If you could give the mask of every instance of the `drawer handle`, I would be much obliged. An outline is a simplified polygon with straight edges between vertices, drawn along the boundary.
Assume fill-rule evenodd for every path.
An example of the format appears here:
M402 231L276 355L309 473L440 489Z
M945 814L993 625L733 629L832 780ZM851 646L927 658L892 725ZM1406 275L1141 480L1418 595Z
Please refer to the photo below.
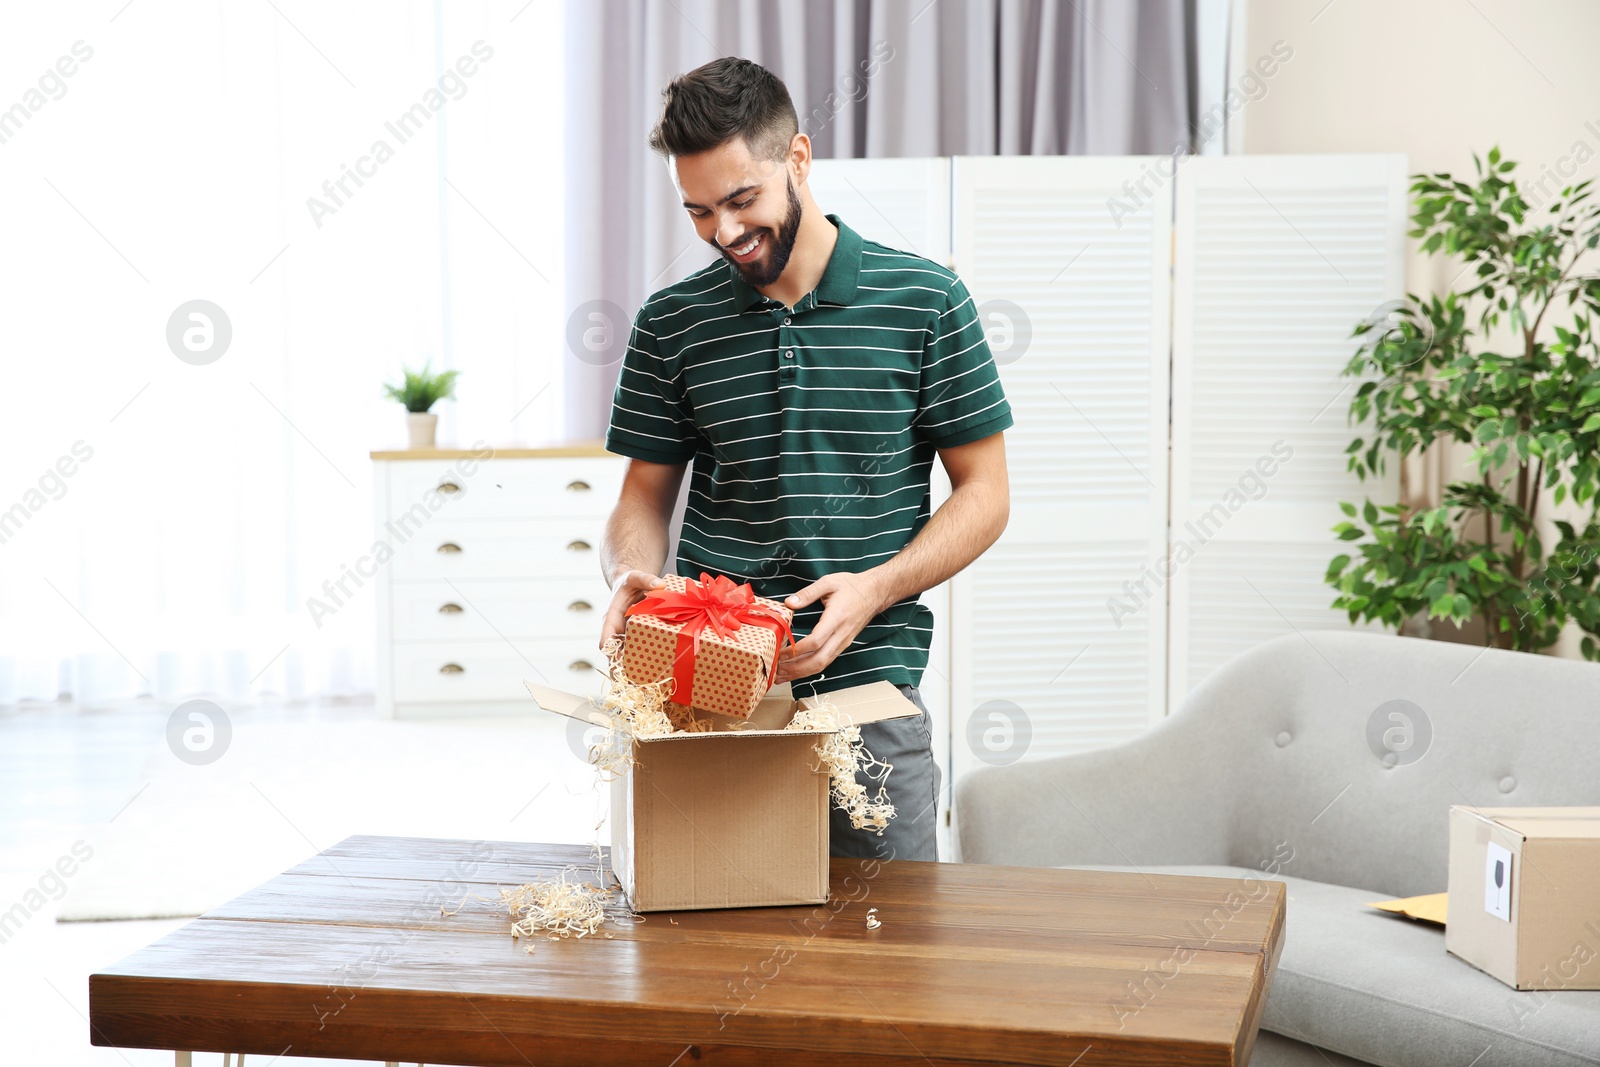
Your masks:
M585 492L591 490L591 485L586 481L579 479L575 479L567 484L566 490L576 492Z
M570 542L567 547L569 551L582 552L591 550L592 547L590 543L582 539L578 539Z
M451 481L446 481L438 485L438 491L448 495L460 492L461 488L458 484Z
M441 666L439 670L441 674L457 674L464 673L465 669L461 665L451 662Z
M459 605L452 602L448 602L441 605L438 611L442 614L452 615L462 613L464 609Z
M452 542L446 542L439 545L437 551L442 554L458 554L463 551L459 545Z
M592 663L583 659L578 659L569 664L569 670L577 672L588 672L595 669Z
M587 612L592 610L592 605L584 600L580 599L574 601L568 605L568 610L574 612Z

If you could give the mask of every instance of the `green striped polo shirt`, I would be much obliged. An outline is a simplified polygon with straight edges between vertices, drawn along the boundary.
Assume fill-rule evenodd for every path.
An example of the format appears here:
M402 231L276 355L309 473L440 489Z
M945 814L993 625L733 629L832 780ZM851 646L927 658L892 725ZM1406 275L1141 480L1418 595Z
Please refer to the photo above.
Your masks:
M757 594L779 600L832 572L860 572L885 562L904 548L930 517L930 471L938 448L964 444L1007 429L1013 421L971 297L953 272L927 259L867 241L830 214L839 236L819 285L789 309L748 286L733 266L720 260L650 297L637 314L616 390L606 448L615 453L659 464L693 463L676 571L693 578L704 572L752 583ZM823 673L793 681L798 696L882 680L902 685L919 685L932 640L933 612L912 595L877 615ZM796 613L795 638L808 634L823 610L820 602Z

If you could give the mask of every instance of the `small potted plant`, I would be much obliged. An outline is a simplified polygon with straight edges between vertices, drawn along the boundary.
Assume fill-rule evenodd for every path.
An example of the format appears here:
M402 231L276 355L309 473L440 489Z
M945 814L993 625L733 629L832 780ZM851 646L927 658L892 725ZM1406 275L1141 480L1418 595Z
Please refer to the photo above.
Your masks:
M437 416L430 411L434 403L441 399L452 398L459 370L447 370L435 375L430 372L428 363L418 373L404 367L402 385L384 384L386 396L402 403L408 412L408 447L414 450L434 447Z

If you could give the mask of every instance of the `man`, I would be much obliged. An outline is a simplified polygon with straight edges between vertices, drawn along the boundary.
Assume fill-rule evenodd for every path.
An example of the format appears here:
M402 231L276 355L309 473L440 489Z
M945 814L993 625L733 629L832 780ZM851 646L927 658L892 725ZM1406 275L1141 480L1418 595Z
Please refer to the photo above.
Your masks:
M648 298L638 313L617 387L607 448L630 459L600 555L613 594L601 641L623 630L624 611L661 582L675 502L688 462L693 469L675 572L723 574L795 609L796 645L780 658L777 677L801 696L886 679L915 701L932 636L933 615L917 596L966 567L1000 535L1007 521L1009 496L1002 433L1013 421L969 294L951 270L867 240L818 209L808 184L812 150L783 83L754 62L723 57L672 81L650 144L663 157L697 234L723 259ZM831 850L834 855L934 860L939 772L932 756L930 716L923 714L862 727L865 747L893 767L886 786L898 813L882 836L852 828L841 812L832 811ZM930 518L929 476L935 452L950 476L953 494Z

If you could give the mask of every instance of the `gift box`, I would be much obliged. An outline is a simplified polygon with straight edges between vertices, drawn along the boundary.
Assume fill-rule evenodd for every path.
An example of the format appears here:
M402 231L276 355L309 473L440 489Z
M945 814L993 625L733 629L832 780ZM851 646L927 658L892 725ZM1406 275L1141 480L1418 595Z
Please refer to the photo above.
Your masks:
M631 684L647 684L670 681L670 703L737 719L746 719L774 683L779 651L786 640L792 643L792 612L780 603L756 596L750 584L737 584L727 577L702 574L698 581L675 575L665 577L666 588L655 590L628 610L621 660L622 673Z

